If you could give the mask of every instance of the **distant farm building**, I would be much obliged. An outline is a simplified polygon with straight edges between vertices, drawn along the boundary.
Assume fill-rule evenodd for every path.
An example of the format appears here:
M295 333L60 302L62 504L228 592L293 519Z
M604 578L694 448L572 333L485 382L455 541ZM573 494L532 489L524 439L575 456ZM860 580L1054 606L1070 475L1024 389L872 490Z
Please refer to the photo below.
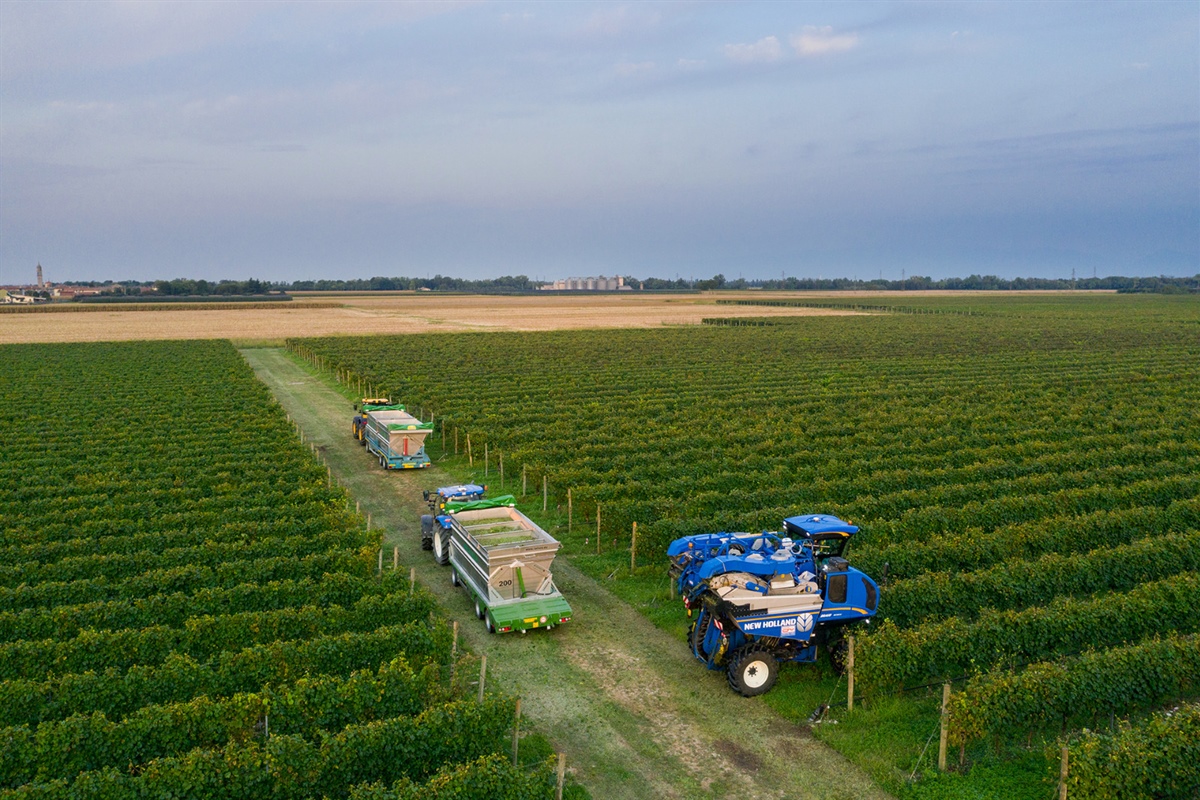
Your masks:
M545 284L539 288L545 291L631 291L632 287L626 285L623 277L610 277L601 276L579 278L575 277L558 280L552 283Z

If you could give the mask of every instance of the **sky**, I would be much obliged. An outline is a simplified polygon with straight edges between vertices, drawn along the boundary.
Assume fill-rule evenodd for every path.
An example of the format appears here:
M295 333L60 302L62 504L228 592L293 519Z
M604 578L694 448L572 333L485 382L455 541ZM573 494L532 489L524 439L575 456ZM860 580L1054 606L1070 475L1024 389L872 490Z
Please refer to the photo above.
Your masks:
M450 275L469 279L521 274L548 280L597 274L671 278L882 277L1180 275L1200 274L1200 2L637 2L20 2L0 0L0 284L32 282L39 262L49 281L260 278L266 280Z

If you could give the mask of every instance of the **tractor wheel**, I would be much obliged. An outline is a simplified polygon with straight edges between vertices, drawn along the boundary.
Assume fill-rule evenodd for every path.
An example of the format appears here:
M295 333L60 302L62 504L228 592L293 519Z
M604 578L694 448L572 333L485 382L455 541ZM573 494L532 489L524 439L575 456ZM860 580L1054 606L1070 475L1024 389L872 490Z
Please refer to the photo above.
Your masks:
M443 566L449 563L449 556L447 544L443 538L443 533L440 529L434 531L433 544L433 552L436 563Z
M485 610L478 599L476 599L474 605L475 614L478 619L484 619L486 615L486 611Z
M840 676L844 674L846 670L848 657L848 643L845 637L840 636L829 641L826 646L828 652L830 665L835 674Z
M727 679L732 689L745 697L751 697L763 694L772 688L778 676L778 661L765 649L751 645L743 648L734 654L727 669Z
M702 609L697 618L693 623L689 635L689 641L695 654L699 657L707 660L708 655L703 646L706 637L711 624L711 617L706 611Z
M451 580L452 586L457 587L461 586L461 582L456 568L452 568L451 573Z
M431 550L434 527L434 517L431 515L422 515L421 520L421 535L422 549L427 550Z

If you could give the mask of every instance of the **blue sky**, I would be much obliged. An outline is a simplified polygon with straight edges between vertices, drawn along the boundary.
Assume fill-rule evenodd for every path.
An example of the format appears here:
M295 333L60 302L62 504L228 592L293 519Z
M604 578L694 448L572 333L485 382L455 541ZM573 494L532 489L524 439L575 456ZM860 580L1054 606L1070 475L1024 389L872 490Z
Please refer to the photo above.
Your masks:
M639 277L849 277L952 276L1189 275L1200 272L1200 2L1020 3L286 3L0 2L0 283L31 281L38 261L52 280L254 277L275 280L332 277L630 274Z

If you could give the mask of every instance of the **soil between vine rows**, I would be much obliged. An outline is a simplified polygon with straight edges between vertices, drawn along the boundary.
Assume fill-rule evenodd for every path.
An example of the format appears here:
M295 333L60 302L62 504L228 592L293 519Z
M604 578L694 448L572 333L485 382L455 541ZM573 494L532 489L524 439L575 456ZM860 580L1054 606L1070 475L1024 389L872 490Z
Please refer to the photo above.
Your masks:
M489 682L522 699L522 718L566 754L568 767L595 798L887 798L866 773L799 727L780 718L759 699L744 699L728 691L723 673L704 671L680 644L561 557L555 561L555 581L576 612L572 621L551 631L537 631L525 636L488 636L465 592L451 586L449 569L437 566L419 544L419 517L425 510L420 491L453 481L439 468L385 473L350 436L351 401L281 349L243 349L245 358L329 464L334 477L359 501L375 527L385 530L385 548L398 547L401 569L415 567L418 581L432 590L451 618L459 621L460 640L475 653L488 655Z

